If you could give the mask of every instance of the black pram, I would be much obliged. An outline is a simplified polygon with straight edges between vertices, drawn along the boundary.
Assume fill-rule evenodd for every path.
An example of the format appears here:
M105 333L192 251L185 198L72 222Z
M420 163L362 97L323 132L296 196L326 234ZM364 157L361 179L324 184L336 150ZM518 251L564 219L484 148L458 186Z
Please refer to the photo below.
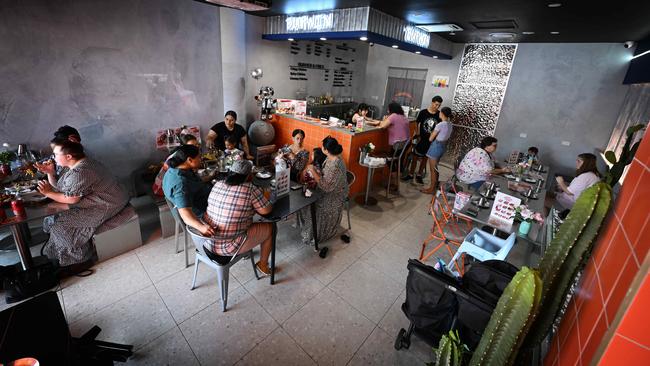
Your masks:
M446 334L452 329L458 329L461 342L467 345L472 351L477 346L494 308L501 294L518 269L507 262L495 260L473 263L461 281L411 258L408 263L408 275L406 285L406 301L401 307L410 322L409 330L401 329L394 344L396 349L409 348L411 334L415 334L433 347L437 345L442 335Z

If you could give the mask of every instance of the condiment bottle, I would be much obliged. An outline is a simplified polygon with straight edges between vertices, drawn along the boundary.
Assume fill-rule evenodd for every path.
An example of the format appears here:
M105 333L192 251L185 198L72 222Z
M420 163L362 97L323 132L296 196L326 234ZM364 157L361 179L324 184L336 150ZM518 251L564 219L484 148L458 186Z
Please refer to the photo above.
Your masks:
M11 207L14 215L19 218L25 218L26 214L23 202L20 196L16 196L16 197L11 203Z

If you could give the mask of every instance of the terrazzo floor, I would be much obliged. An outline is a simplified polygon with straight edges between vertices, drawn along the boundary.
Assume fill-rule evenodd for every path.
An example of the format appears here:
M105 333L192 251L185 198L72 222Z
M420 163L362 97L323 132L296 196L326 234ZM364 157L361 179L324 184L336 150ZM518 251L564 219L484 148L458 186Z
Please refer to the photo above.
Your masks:
M136 250L96 265L94 274L85 278L73 278L63 281L57 291L73 336L79 336L96 324L103 329L98 339L135 345L135 354L126 364L136 365L423 365L432 359L432 348L414 336L408 350L395 351L393 344L399 329L408 327L408 321L399 307L404 302L407 259L419 257L422 241L429 234L432 220L427 211L431 196L419 193L419 185L402 184L400 196L386 199L383 191L377 190L378 206L367 208L353 205L351 209L351 242L347 245L337 238L325 243L331 250L323 260L310 248L301 244L299 232L291 220L280 223L276 259L281 270L276 276L276 285L270 286L268 279L255 280L249 260L238 263L231 270L227 312L221 312L216 273L203 264L199 268L196 290L190 290L194 266L185 268L183 253L175 254L174 238L159 239L159 232L142 230L149 242ZM516 245L508 260L519 266L527 250ZM443 179L450 174L443 171Z

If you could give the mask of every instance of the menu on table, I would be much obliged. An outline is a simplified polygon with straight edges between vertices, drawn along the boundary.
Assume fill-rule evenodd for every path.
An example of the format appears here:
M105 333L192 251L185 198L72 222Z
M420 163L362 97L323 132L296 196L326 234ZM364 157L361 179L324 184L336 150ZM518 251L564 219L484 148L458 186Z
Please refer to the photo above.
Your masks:
M509 232L511 231L514 220L515 212L516 207L521 204L521 199L497 191L488 221L490 225L504 231Z

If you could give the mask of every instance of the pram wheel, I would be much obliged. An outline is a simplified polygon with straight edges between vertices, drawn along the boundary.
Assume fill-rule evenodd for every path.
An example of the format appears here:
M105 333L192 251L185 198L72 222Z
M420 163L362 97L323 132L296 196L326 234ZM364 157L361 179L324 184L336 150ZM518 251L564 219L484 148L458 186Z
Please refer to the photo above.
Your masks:
M395 342L394 346L396 350L399 350L403 348L408 349L410 346L410 340L407 336L406 334L406 330L402 328L399 332L395 341Z

